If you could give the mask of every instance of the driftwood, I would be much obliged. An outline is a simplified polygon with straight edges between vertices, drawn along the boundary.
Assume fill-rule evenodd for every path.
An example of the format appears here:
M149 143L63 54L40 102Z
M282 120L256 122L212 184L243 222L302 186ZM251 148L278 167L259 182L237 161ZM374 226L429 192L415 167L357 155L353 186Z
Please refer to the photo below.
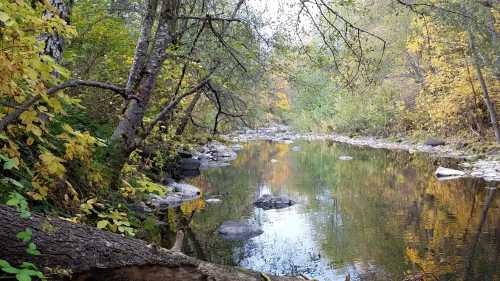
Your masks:
M97 229L91 226L76 224L60 219L47 217L34 213L30 219L21 219L16 210L8 206L0 205L0 259L4 259L17 266L24 261L30 261L38 265L50 280L67 280L88 281L92 280L121 281L199 280L228 281L238 280L247 281L271 280L276 281L287 281L304 280L298 277L276 277L240 268L218 265L196 259L185 255L177 251L173 251L150 245L142 240L124 237L120 235ZM40 256L31 256L26 253L26 245L16 238L16 233L25 230L28 226L33 231L33 241L41 252Z

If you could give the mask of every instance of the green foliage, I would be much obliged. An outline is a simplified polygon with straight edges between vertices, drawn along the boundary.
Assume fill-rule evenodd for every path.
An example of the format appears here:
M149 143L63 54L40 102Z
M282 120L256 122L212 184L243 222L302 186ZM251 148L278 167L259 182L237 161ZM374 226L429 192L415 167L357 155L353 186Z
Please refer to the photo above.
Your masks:
M11 264L4 260L0 259L0 269L5 272L11 274L15 274L16 280L21 281L30 281L35 277L40 279L41 280L46 280L46 279L42 272L39 271L37 267L33 264L28 262L23 262L19 267L15 267L11 265Z

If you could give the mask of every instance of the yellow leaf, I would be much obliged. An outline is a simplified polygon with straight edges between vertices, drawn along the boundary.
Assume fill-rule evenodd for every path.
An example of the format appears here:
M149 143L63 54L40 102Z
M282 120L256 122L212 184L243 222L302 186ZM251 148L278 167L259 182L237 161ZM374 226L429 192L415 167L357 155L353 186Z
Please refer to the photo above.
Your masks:
M35 111L31 110L30 111L26 111L22 113L19 117L19 118L23 124L27 125L31 125L33 122L33 121L37 120L37 114Z
M40 158L45 168L47 169L48 173L56 176L61 177L65 174L65 168L61 163L65 162L64 161L64 160L58 157L47 151L42 154L41 154L39 158Z

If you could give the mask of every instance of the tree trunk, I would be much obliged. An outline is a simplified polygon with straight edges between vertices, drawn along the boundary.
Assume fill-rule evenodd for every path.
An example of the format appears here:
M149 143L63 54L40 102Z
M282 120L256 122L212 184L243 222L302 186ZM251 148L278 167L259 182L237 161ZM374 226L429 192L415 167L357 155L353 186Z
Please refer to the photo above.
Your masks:
M60 63L63 57L63 52L64 38L56 32L52 32L50 33L44 33L41 37L45 44L44 49L44 54L51 56L58 63ZM58 16L66 22L69 23L69 19L70 13L69 7L65 4L63 0L49 0L48 2L53 6L58 13ZM50 11L46 11L46 16L52 17L53 16Z
M196 94L187 108L184 113L184 115L181 120L179 125L176 130L176 135L182 135L191 117L191 115L195 107L201 96L201 92L197 92Z
M498 124L497 113L494 105L490 98L489 93L486 82L482 73L481 67L481 63L478 51L475 45L474 36L471 29L470 25L467 30L469 42L470 49L474 60L474 64L476 71L476 76L480 83L483 95L483 98L490 116L491 125L494 131L496 142L500 144L500 130Z
M85 225L75 224L56 218L49 218L34 213L30 219L21 219L15 209L4 205L0 205L0 259L4 259L14 265L18 265L25 261L31 261L44 271L50 280L105 281L143 281L174 280L178 281L197 280L231 281L235 280L248 281L260 281L264 275L260 273L232 267L218 265L196 259L177 252L149 245L144 241L138 239L126 238L120 235L104 231ZM40 256L30 256L25 252L26 245L16 237L16 233L25 230L28 226L33 231L33 241L41 252ZM271 277L271 280L296 281L303 279L288 277ZM61 275L62 272L71 273L70 277Z
M148 52L150 46L149 40L153 26L156 10L156 1L152 0L147 2L148 8L148 12L144 20L141 36L137 44L133 65L130 71L126 89L127 94L133 93L138 99L130 100L126 106L124 115L115 129L111 138L111 142L112 152L109 161L111 169L117 173L120 173L121 169L131 153L144 138L140 131L145 114L148 107L149 101L155 87L157 78L161 72L161 68L166 58L165 53L168 46L174 39L173 35L175 32L176 20L176 16L179 4L179 0L169 0L161 1L161 10L158 16L158 26L152 43L153 45L149 54ZM113 186L118 182L114 175Z

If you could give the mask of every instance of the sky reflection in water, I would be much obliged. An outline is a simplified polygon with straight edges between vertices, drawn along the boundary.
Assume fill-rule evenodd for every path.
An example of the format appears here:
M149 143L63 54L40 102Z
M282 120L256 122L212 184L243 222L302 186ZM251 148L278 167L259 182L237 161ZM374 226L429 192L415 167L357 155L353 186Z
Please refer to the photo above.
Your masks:
M455 165L444 160L432 160L425 156L379 150L359 148L328 142L302 142L291 145L262 142L247 145L232 166L204 171L201 176L191 180L208 194L224 194L223 204L210 206L194 216L193 230L207 260L220 263L238 265L260 271L283 275L302 274L320 280L344 280L348 271L353 280L401 280L405 275L420 271L431 272L441 280L500 280L500 200L498 194L485 188L495 184L469 179L438 182L432 174L437 165ZM216 233L217 227L226 219L253 218L263 227L264 234L246 241L224 241ZM258 195L266 194L287 195L299 204L285 209L264 211L253 207L252 203ZM337 160L342 155L353 156L351 161ZM294 145L300 145L301 151L291 151Z

